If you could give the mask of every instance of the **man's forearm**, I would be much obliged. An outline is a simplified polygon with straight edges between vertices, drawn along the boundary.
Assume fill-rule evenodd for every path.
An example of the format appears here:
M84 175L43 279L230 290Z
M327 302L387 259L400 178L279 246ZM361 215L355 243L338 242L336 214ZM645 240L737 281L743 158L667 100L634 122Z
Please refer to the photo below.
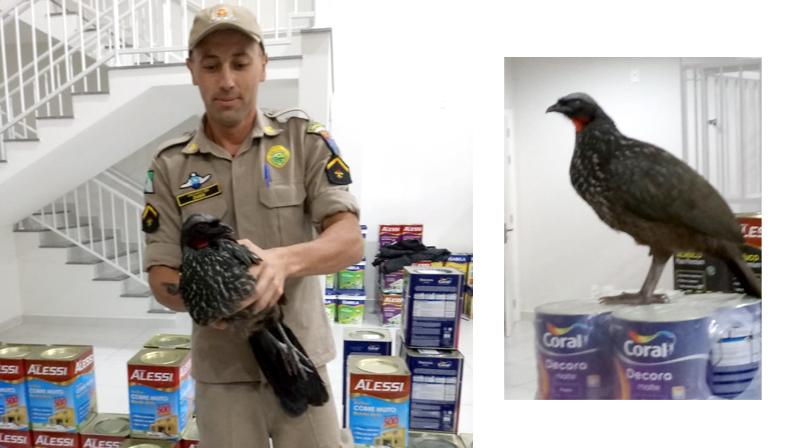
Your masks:
M180 276L177 270L164 266L153 266L149 271L149 284L156 300L162 305L175 311L186 311L185 305L178 289Z
M280 248L287 270L287 277L295 277L324 274L338 271L361 261L364 253L364 247L357 216L347 212L342 212L327 218L323 223L323 230L320 236L316 240Z

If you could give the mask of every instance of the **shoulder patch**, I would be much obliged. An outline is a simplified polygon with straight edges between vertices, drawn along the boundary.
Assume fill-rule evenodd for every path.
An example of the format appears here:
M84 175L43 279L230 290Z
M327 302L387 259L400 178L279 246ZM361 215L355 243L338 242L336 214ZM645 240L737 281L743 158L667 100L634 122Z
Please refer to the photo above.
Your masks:
M183 145L190 141L194 136L196 131L190 131L192 132L187 132L180 136L169 139L163 142L159 145L155 154L155 157L157 157L165 150L179 145Z
M332 156L326 165L326 175L330 183L336 185L348 185L352 182L349 168L339 156Z
M321 123L313 121L310 121L307 127L307 133L319 134L321 136L322 132L327 132L324 125Z

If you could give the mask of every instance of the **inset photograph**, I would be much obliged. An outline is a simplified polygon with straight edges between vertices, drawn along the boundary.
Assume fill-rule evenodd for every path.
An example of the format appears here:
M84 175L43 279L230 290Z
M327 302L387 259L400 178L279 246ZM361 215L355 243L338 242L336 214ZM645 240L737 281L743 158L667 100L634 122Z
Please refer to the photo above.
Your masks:
M761 210L762 199L761 58L505 58L505 399L761 399Z

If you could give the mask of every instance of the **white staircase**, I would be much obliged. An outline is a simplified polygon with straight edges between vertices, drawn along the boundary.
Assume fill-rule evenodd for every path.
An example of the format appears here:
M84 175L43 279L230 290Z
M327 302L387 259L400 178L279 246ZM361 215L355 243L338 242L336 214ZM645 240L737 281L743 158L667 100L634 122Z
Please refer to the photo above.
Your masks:
M0 111L3 128L0 144L0 197L9 198L0 209L0 225L13 223L24 315L126 317L167 311L153 300L142 265L143 243L139 217L142 209L143 166L126 173L108 169L130 156L143 152L152 154L158 142L175 135L168 133L186 125L187 118L203 112L202 102L183 63L169 63L168 54L185 54L185 47L156 46L141 42L134 19L126 23L124 11L135 11L127 17L141 16L148 4L163 4L161 8L187 20L201 7L215 2L152 0L140 1L119 0L112 16L113 0L83 0L84 7L71 0L66 1L67 17L60 13L62 0L22 1L3 11L6 37L22 30L30 41L16 44L43 48L65 46L72 56L54 62L59 68L47 70L55 51L18 59L16 66L28 70L2 76ZM260 88L259 106L273 109L300 104L319 121L327 122L332 89L330 30L314 30L296 35L291 26L264 32L269 55L268 82ZM298 1L275 0L258 6L294 3L294 10L286 8L289 24L298 20L313 23L313 14L298 13ZM47 15L41 15L48 1L57 6L47 14L61 25L60 31L48 34ZM97 33L97 22L107 34L92 42L90 34ZM8 71L7 53L3 52L3 70ZM30 77L43 87L38 93ZM57 76L62 85L51 88ZM75 46L79 40L93 44Z

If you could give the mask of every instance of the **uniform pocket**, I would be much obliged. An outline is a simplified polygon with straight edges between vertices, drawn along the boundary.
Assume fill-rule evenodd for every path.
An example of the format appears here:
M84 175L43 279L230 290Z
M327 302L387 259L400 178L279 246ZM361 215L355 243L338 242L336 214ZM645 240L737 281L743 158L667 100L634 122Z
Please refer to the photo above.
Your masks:
M305 185L301 183L293 183L289 184L273 184L259 190L259 198L265 214L264 223L274 223L275 226L265 226L265 241L275 241L275 235L270 232L276 232L281 246L296 244L310 239L310 224L304 212L304 204L306 197Z

